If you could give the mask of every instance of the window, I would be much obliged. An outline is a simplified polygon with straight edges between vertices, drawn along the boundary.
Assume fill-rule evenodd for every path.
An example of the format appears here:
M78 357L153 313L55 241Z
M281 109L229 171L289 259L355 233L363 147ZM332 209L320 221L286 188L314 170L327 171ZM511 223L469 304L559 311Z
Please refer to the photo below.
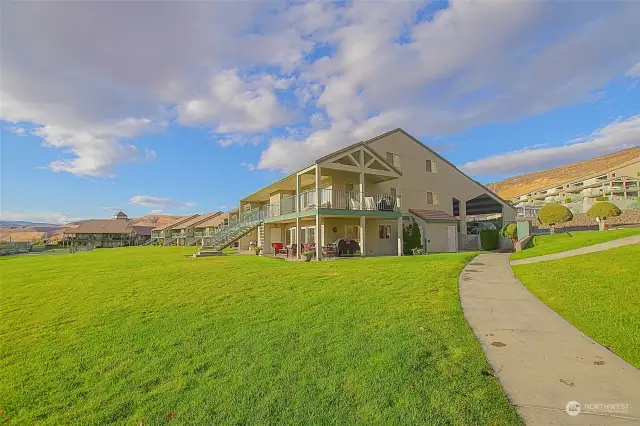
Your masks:
M436 161L428 160L426 160L426 170L427 172L436 173L437 171L437 165Z
M437 193L431 192L427 192L427 204L431 205L435 205L439 204L439 198Z
M382 239L390 239L391 237L391 225L379 225L379 238Z
M390 194L393 199L395 199L397 196L396 188L392 187L391 189L390 187Z
M400 171L401 166L400 155L395 153L387 152L386 157L387 161Z

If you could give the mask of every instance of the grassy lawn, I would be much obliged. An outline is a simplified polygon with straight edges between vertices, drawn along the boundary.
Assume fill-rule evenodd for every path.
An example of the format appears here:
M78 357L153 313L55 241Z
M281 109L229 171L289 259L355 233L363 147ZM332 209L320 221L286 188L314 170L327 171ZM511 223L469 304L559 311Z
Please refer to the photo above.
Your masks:
M482 425L521 424L496 378L486 374L488 365L460 310L457 275L472 255L467 253L394 258L295 263L247 255L189 259L181 255L189 250L167 247L138 247L54 256L0 258L2 285L0 289L0 409L6 410L7 424L65 425L124 424L333 424L366 423Z
M629 362L640 368L640 281L640 271L637 266L640 255L640 245L634 245L542 263L516 266L513 268L518 278L532 293L579 329Z
M558 233L554 235L538 235L534 236L529 244L527 249L511 254L511 260L521 259L562 252L614 240L621 238L640 234L640 227L628 228L615 229L601 232L597 230L569 232Z

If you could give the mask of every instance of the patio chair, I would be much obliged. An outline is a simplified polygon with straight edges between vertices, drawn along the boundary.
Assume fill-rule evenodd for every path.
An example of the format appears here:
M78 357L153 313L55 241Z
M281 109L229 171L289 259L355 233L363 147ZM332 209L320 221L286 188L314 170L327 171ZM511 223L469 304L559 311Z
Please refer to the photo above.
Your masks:
M285 244L277 242L279 243L274 243L270 244L272 245L274 255L283 254L287 255L287 251L284 247L284 245Z

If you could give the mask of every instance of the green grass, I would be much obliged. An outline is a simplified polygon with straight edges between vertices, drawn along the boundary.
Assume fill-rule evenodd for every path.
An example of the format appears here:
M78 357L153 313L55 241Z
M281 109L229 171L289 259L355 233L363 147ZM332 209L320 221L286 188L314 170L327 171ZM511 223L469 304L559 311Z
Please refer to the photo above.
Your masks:
M640 279L640 270L637 263L640 258L640 245L634 245L542 263L516 266L513 269L519 279L533 294L579 329L629 362L640 368Z
M537 235L532 238L526 249L512 254L510 260L516 260L556 253L562 252L593 245L614 240L621 238L640 234L640 227L634 228L625 228L602 231L595 230L591 231L564 232L553 235Z
M486 360L462 314L457 291L457 276L472 254L466 253L394 258L297 263L247 255L191 259L183 256L189 249L162 247L138 247L55 256L0 258L2 277L0 315L0 409L6 410L7 424L63 425L132 424L159 425L168 423L168 413L172 413L172 424L345 424L354 423L482 425L521 424L497 380L489 372Z

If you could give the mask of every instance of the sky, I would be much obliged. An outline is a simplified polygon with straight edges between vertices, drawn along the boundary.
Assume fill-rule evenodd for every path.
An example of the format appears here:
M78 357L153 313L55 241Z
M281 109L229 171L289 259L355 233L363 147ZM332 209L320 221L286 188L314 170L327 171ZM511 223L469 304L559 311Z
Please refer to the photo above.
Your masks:
M0 99L1 175L0 219L60 223L89 218L107 217L120 208L133 217L149 214L182 214L230 209L243 196L332 151L401 126L480 182L492 182L506 177L565 164L640 145L640 2L626 1L392 1L269 1L232 1L4 2L0 22Z

